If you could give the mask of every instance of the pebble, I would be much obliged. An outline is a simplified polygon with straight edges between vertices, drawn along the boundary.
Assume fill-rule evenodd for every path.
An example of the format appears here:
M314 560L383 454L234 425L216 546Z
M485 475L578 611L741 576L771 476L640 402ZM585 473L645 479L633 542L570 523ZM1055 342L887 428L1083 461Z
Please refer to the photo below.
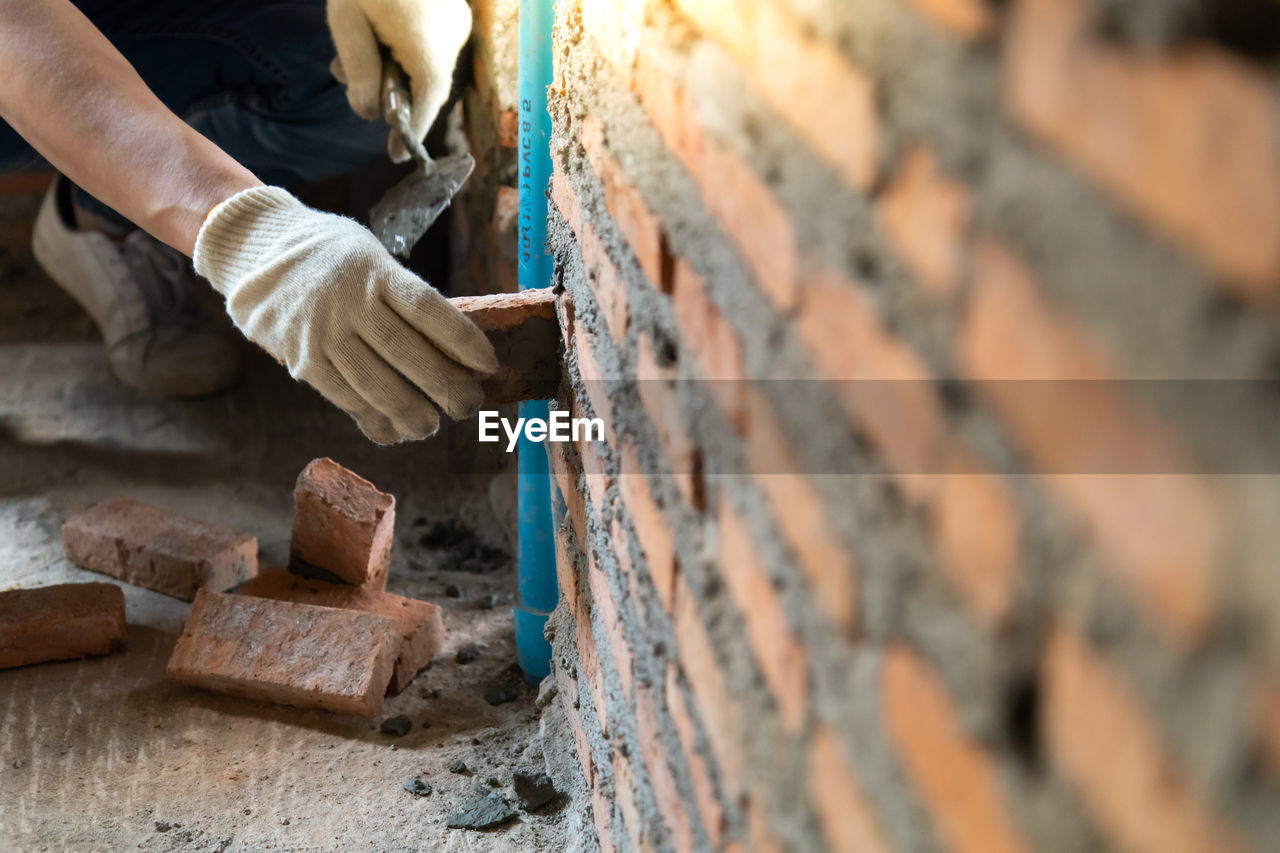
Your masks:
M462 647L458 651L455 658L457 664L462 665L466 665L471 663L478 659L480 655L480 649L478 645L473 643Z
M485 692L484 697L488 704L495 706L513 701L517 698L519 694L518 690L514 685L506 684L493 686Z
M500 796L478 787L473 796L460 811L450 814L447 820L448 828L486 829L498 826L515 819L518 815Z
M432 793L432 787L430 783L420 777L412 777L405 780L403 784L404 789L414 795L420 797L426 796Z

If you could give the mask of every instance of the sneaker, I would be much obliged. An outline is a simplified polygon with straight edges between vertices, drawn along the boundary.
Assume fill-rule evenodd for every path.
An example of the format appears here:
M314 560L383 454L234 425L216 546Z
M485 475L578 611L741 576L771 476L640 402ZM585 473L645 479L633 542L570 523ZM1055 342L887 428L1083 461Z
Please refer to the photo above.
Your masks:
M113 373L123 382L147 392L170 397L199 397L231 388L242 374L244 342L230 323L218 293L195 273L188 258L137 229L118 240L101 233L75 230L71 183L59 175L44 198L34 226L33 256L46 273L88 312L102 334Z

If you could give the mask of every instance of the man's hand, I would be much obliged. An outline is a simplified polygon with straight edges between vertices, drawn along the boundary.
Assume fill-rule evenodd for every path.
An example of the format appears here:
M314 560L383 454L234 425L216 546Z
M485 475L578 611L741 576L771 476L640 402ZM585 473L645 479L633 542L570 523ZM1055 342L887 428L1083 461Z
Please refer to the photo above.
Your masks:
M448 96L457 57L471 30L471 12L466 0L327 0L327 18L338 55L335 73L347 87L348 98L354 111L366 119L377 119L381 114L381 91L383 62L380 46L386 47L408 76L412 95L410 128L416 140L422 141ZM402 161L410 156L403 146L391 146L393 160Z
M234 195L210 211L197 237L194 255L196 270L226 296L228 313L247 336L286 364L292 376L310 383L329 400L352 415L369 438L383 444L429 436L439 427L439 417L430 400L455 419L468 417L479 408L483 396L477 377L497 369L497 359L487 338L437 291L398 264L369 231L350 219L309 209L283 189L257 186Z

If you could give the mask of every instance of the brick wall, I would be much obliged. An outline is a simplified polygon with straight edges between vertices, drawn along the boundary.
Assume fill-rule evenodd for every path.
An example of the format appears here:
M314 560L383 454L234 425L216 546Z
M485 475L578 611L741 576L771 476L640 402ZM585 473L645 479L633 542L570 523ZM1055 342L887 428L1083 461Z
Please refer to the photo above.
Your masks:
M1280 92L1278 4L1150 0L756 0L560 0L557 9L551 233L567 356L562 406L606 421L606 441L549 446L565 512L556 540L562 600L553 620L557 698L572 730L583 805L604 849L1063 850L1275 849L1280 832L1280 487L1274 420L1280 409Z

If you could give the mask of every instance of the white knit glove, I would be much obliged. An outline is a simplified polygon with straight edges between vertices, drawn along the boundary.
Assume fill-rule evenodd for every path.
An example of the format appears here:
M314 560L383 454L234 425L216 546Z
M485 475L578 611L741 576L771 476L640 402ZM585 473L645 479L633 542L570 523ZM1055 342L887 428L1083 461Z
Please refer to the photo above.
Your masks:
M239 192L210 211L198 234L194 254L195 269L226 297L228 314L247 336L285 364L293 376L312 385L329 400L353 416L367 437L381 444L430 436L438 427L440 418L428 399L454 418L468 417L478 409L483 396L476 374L495 371L498 363L491 345L482 332L433 288L398 264L369 231L351 219L310 209L284 190L276 187L256 187Z
M472 20L470 8L465 0L327 0L327 19L338 55L333 72L347 87L348 100L356 114L371 120L381 116L382 58L379 45L384 45L408 75L412 97L410 128L415 139L421 143L448 96L458 53L469 37ZM393 160L402 161L410 156L403 146L392 146Z

